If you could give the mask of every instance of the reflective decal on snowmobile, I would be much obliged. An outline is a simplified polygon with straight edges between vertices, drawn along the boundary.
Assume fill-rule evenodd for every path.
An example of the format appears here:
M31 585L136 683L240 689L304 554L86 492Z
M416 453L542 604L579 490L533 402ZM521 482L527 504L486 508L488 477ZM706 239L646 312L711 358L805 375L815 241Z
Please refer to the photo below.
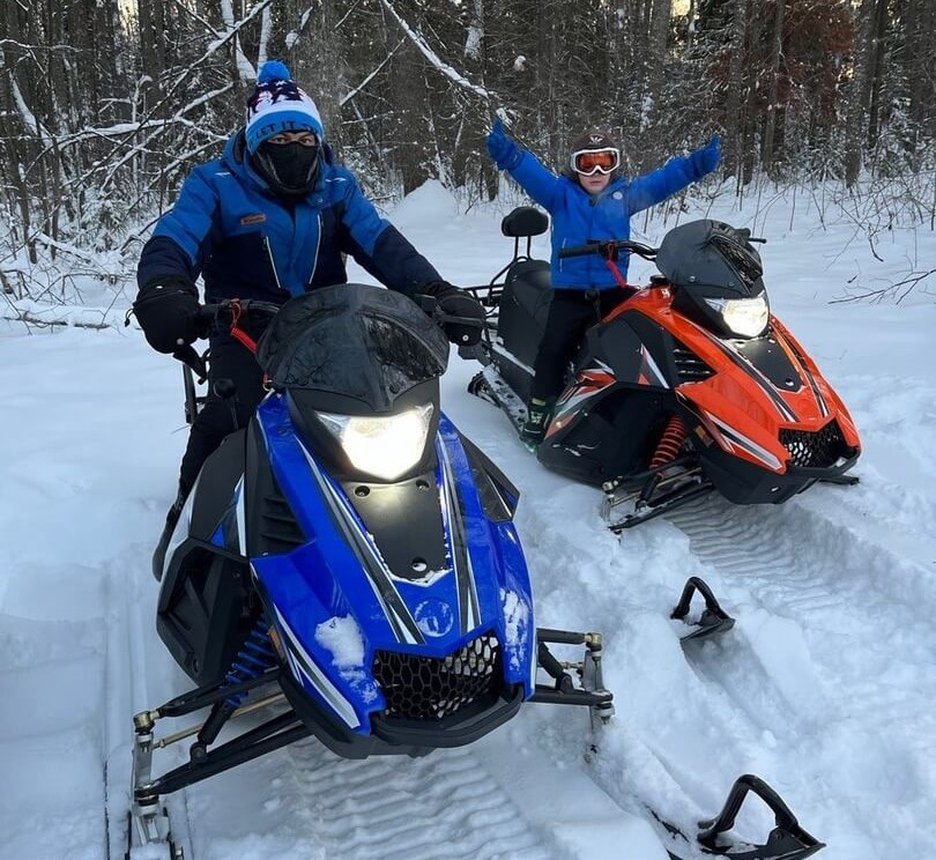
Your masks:
M727 450L732 451L737 447L764 463L769 468L775 470L782 470L783 464L775 456L751 440L710 413L705 412L705 417L719 428L712 433L717 433L719 439Z
M445 439L440 437L436 446L440 464L440 479L438 483L448 552L456 574L460 629L464 635L481 624L480 608L474 571L468 545L464 517L450 454Z

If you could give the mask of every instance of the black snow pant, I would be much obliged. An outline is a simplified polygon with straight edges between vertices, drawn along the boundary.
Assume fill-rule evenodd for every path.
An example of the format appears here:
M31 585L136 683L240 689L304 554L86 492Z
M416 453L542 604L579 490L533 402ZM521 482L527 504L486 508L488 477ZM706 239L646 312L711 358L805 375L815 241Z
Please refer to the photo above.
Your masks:
M180 470L180 499L184 499L191 489L204 462L217 448L225 437L236 429L245 427L265 393L262 383L263 373L249 349L227 334L211 338L210 346L207 402L194 420ZM217 380L230 380L235 386L235 395L226 401L215 392Z
M621 303L634 294L635 290L615 287L601 290L554 289L549 309L544 333L534 365L534 378L530 396L546 402L553 402L562 391L566 368L583 340L588 329Z

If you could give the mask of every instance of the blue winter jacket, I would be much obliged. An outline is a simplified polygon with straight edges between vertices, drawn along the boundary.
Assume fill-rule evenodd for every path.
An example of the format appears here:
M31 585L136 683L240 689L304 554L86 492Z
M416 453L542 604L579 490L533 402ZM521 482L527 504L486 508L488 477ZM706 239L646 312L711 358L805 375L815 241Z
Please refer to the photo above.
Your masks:
M380 217L350 171L333 163L326 147L314 192L291 203L273 195L263 178L250 166L242 131L229 140L221 158L196 167L186 180L172 209L161 217L142 252L137 271L139 288L170 279L194 282L200 273L204 279L206 301L237 297L282 302L316 287L348 282L342 253L349 254L384 285L411 296L421 287L441 278L438 273L388 221Z
M532 153L524 150L520 161L508 171L529 195L552 215L552 235L551 279L553 287L563 289L608 289L617 286L613 275L603 260L596 255L559 259L560 249L602 240L624 240L630 238L630 216L660 202L710 172L703 167L702 148L687 156L675 158L653 172L632 179L620 178L611 181L601 193L593 197L572 177L565 175L557 176L544 166ZM626 277L629 255L622 255L618 262L618 268Z

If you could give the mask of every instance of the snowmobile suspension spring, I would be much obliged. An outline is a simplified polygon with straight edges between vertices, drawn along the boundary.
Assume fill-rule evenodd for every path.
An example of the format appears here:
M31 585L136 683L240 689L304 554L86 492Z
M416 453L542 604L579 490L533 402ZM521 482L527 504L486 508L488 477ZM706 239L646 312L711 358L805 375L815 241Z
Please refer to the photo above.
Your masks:
M268 631L268 624L262 615L246 637L244 643L234 659L224 681L225 684L236 685L258 676L275 664L275 655ZM197 736L197 742L192 746L190 753L193 760L203 759L209 746L215 739L223 726L247 696L247 692L241 691L215 704Z
M657 445L650 464L651 471L662 467L675 460L688 435L688 427L679 415L673 414L670 418L666 427Z
M233 685L247 681L261 674L275 664L275 655L268 631L268 624L262 615L248 634L242 647L235 657L225 678L225 683ZM240 706L247 694L246 692L240 692L226 699L225 703L235 709Z

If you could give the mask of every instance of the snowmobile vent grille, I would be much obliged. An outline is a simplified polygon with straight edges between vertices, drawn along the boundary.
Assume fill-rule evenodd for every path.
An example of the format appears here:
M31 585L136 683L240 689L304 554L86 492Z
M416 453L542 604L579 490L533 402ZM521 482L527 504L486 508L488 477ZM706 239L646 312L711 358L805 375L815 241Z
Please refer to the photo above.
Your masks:
M287 553L306 543L305 536L286 500L280 495L271 494L263 496L261 506L260 533L265 551L274 555Z
M385 697L387 704L386 715L408 719L430 719L441 720L490 692L495 692L501 674L499 670L500 649L499 642L493 634L486 634L473 640L459 650L442 659L377 650L374 660L373 674Z
M673 358L676 370L680 383L705 380L714 375L714 371L705 362L686 347L676 342L673 347Z
M839 458L847 454L845 442L837 422L833 420L817 432L781 429L779 439L790 454L792 466L824 468L834 465Z

